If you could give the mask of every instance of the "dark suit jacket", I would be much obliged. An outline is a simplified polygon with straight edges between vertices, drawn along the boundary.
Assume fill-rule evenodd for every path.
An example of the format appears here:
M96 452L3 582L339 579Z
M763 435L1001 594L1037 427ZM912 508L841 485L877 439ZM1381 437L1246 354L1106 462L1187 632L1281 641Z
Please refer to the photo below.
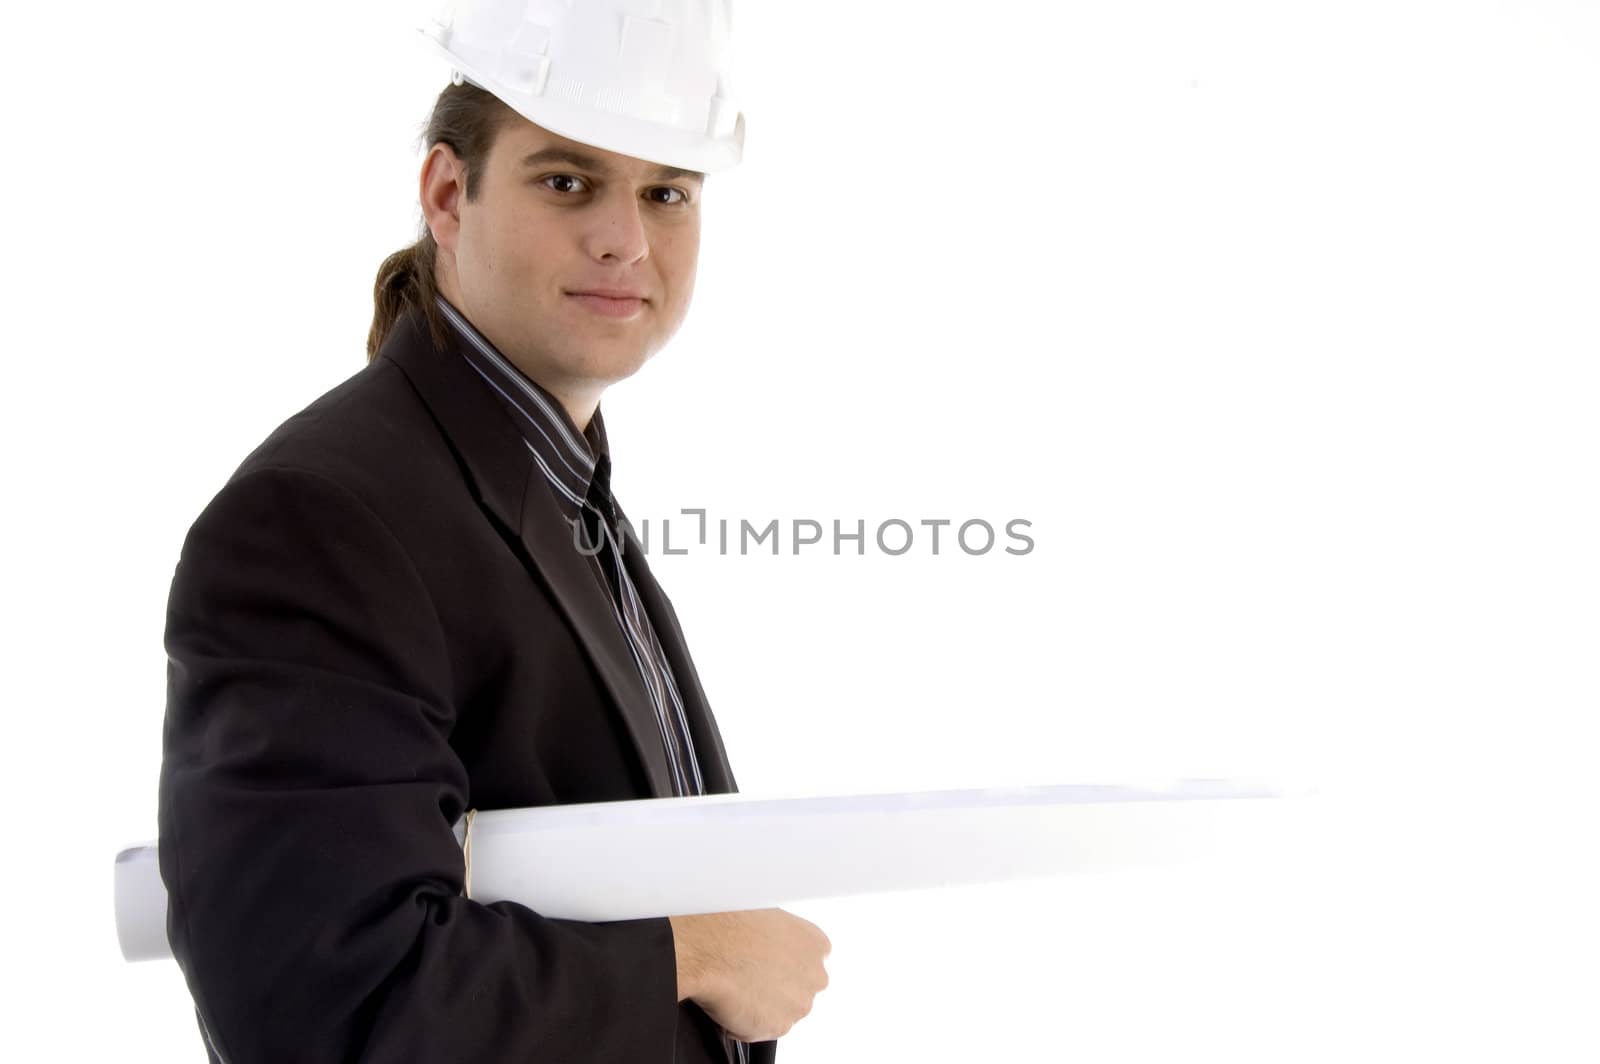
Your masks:
M500 402L457 353L435 349L419 316L407 312L372 363L285 422L245 460L188 531L171 589L165 638L169 683L159 795L160 868L169 893L168 934L214 1058L247 1062L725 1062L719 1028L694 1002L677 1003L673 937L666 917L601 924L548 918L510 901L484 905L462 898L463 861L450 825L466 810L671 796L660 730L604 588L572 545L570 529ZM623 554L679 684L709 794L738 790L672 606L650 574L637 540ZM753 1064L774 1060L775 1041L752 1045Z

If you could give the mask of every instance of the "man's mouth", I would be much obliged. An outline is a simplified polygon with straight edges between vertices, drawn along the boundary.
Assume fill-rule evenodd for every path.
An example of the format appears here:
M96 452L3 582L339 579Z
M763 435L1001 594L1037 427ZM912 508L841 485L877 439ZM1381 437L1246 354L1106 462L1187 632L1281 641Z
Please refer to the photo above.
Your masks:
M569 290L565 293L590 311L609 317L622 318L630 317L641 311L648 301L641 294L623 289L598 288L585 290Z

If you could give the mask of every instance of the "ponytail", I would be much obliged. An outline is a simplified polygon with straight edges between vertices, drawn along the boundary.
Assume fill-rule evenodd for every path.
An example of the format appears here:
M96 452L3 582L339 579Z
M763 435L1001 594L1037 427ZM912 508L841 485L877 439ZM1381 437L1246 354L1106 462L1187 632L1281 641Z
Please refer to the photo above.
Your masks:
M440 337L440 330L434 328L437 311L434 266L437 247L430 232L425 230L423 236L411 245L388 256L379 267L373 289L374 315L367 340L367 358L369 363L373 361L387 336L408 305L418 307L428 321L436 342Z

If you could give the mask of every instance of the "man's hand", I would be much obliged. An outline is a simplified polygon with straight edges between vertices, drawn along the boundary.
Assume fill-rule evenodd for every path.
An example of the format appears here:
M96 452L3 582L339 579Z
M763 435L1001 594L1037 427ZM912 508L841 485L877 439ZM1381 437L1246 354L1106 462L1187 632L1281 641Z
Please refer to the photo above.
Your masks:
M779 1038L810 1011L815 994L829 984L822 960L831 952L831 942L819 927L782 909L768 909L670 917L677 957L678 1000L692 999L731 1036L747 1042Z

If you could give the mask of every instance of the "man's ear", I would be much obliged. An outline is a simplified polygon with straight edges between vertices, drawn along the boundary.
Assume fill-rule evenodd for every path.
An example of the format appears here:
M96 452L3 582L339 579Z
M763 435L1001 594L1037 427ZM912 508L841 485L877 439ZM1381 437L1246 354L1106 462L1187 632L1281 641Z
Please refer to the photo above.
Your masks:
M465 167L448 145L440 143L431 147L422 164L419 181L419 198L425 222L438 246L451 252L455 250L460 224L459 204L464 197L466 174Z

